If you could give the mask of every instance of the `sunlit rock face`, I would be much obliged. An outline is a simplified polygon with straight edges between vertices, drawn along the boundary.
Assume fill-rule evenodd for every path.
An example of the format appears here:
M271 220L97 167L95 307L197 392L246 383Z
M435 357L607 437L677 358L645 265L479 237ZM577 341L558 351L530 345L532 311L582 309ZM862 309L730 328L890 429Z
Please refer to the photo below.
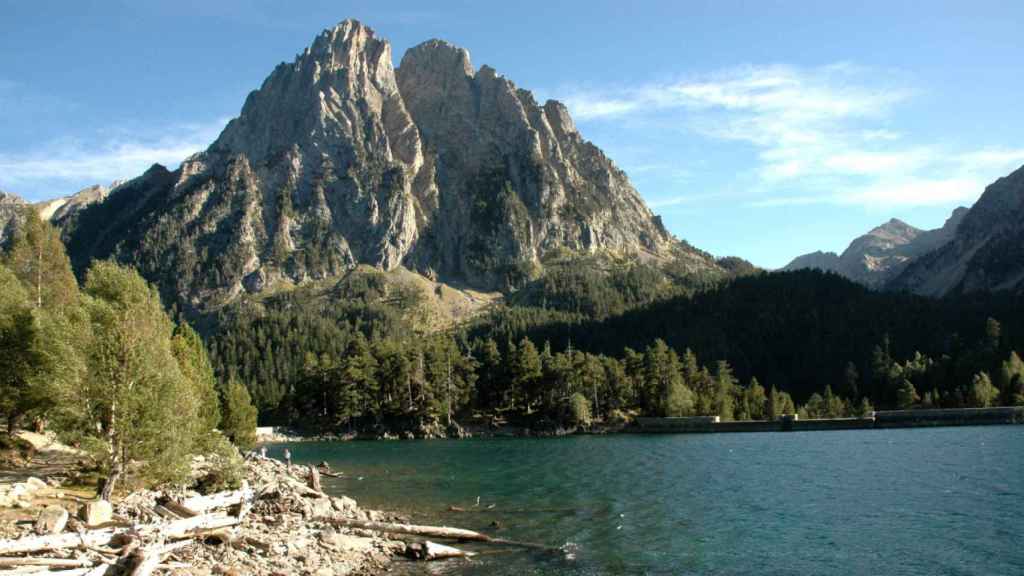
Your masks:
M402 265L430 276L483 289L511 290L536 274L545 253L554 249L587 252L603 250L678 260L698 271L717 267L712 259L671 237L618 168L599 149L581 137L564 105L551 101L539 106L531 95L486 66L474 72L467 51L434 39L408 51L396 72L389 43L358 22L349 20L323 32L293 62L279 64L208 149L186 160L173 172L157 164L141 176L117 187L106 200L79 212L64 230L74 264L80 269L92 258L114 257L137 266L166 293L190 309L207 310L245 293L339 276L359 263L388 270Z
M950 240L936 249L913 261L889 286L894 289L907 290L933 296L980 291L1007 290L1021 290L1024 286L1024 166L988 186L977 202L963 217Z

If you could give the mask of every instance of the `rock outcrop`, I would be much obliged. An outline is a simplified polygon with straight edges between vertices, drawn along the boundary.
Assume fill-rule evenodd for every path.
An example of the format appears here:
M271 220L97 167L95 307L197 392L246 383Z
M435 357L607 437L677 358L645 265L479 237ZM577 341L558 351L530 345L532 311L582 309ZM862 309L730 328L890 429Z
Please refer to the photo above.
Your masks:
M965 214L951 239L947 242L909 264L889 285L891 289L912 291L924 295L937 296L978 291L1017 290L1024 288L1024 166L988 186L974 206Z
M396 75L390 45L365 26L350 19L320 34L292 63L278 65L209 149L184 161L175 172L157 164L141 176L116 188L105 201L81 210L64 230L73 262L80 271L91 259L113 257L133 265L187 310L209 310L242 294L338 276L360 263L390 270L403 265L428 276L484 289L512 289L534 276L545 253L552 250L629 252L644 257L682 260L695 271L718 270L714 260L671 237L612 161L579 135L565 107L553 100L538 106L532 96L486 66L474 73L466 51L435 39L408 51Z
M22 210L28 203L24 200L16 195L0 191L0 246L5 245L17 227L22 217Z
M962 207L956 209L941 228L930 230L921 230L895 218L875 228L866 234L855 239L841 255L830 252L815 252L798 257L787 265L783 270L812 269L834 272L849 279L873 288L879 288L898 275L915 259L949 242L954 236L958 227L968 210Z
M432 219L418 255L419 261L440 266L440 272L499 287L516 284L546 251L559 247L581 252L604 250L666 254L675 243L623 174L600 150L580 136L565 106L552 99L540 106L529 91L521 89L486 65L474 72L467 50L433 39L407 51L397 72L398 85L429 154L435 158L441 218Z
M85 208L95 203L102 202L107 198L111 191L124 182L116 181L109 186L93 185L85 188L71 195L35 204L40 217L58 226L62 226L71 218Z

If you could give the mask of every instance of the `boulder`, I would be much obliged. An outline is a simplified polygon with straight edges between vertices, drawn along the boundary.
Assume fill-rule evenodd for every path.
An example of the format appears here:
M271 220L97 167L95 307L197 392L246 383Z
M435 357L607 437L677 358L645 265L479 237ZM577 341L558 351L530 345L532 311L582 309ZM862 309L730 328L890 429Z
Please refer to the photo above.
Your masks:
M36 533L40 535L57 534L61 533L67 525L69 518L69 512L60 506L48 506L41 511L36 521L34 528Z
M79 517L87 526L92 527L107 523L112 521L113 509L109 501L102 500L86 502L79 510Z

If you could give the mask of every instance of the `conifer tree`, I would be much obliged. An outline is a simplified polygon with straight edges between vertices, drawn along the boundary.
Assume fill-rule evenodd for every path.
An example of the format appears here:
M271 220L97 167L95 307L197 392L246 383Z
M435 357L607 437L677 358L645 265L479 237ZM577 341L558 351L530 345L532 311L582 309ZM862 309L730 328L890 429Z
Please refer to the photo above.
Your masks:
M218 390L215 376L204 344L199 334L186 323L182 323L175 328L172 340L172 350L182 374L193 386L195 395L199 402L199 428L206 436L220 425L221 415L221 394Z
M223 404L224 409L222 418L221 429L225 436L235 444L240 450L247 450L252 448L256 442L257 412L246 386L232 375L224 387Z
M529 339L524 337L515 348L511 356L512 360L510 368L510 381L513 391L511 395L513 399L513 404L531 411L537 392L538 385L542 375L542 365L537 349Z
M4 258L4 262L18 278L26 289L35 308L53 311L76 304L78 296L78 286L58 231L50 224L42 220L34 208L24 207L22 217L23 223L15 232L11 246Z

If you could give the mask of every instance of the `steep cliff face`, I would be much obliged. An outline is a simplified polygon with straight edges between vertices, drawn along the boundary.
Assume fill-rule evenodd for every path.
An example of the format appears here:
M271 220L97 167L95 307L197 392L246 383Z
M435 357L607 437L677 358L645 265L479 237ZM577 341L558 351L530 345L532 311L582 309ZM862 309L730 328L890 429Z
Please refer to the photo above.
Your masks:
M396 76L389 44L364 25L350 20L320 34L291 64L279 64L212 145L171 172L159 165L113 191L106 200L78 213L65 231L73 261L81 270L92 258L114 257L133 264L186 307L203 311L242 294L337 276L361 263L387 270L403 265L432 277L486 289L511 289L535 274L544 254L553 250L622 252L680 262L696 271L720 271L711 258L672 238L613 163L578 133L565 107L555 101L539 106L530 95L486 67L475 73L465 50L434 40L408 51Z
M817 252L797 257L783 269L792 270L809 268L834 272L849 279L873 288L879 288L898 275L915 259L943 245L952 239L962 219L967 212L967 208L957 208L941 228L930 230L921 230L895 218L873 229L866 234L855 239L841 255L830 252Z
M27 206L27 202L20 197L16 195L2 191L0 191L0 247L4 246L8 241L21 220L23 207Z
M496 286L515 285L550 249L561 248L582 252L602 250L667 254L676 244L630 184L627 178L599 149L581 137L564 105L553 100L539 106L530 92L519 88L487 65L474 72L467 50L433 39L407 51L397 72L399 89L420 132L427 153L436 159L440 211L445 217L434 219L417 256L418 261L439 264L441 272Z
M982 196L964 216L951 239L935 250L917 259L889 284L892 289L913 291L925 295L939 296L955 293L990 290L1019 290L1024 288L1024 166L988 186Z

